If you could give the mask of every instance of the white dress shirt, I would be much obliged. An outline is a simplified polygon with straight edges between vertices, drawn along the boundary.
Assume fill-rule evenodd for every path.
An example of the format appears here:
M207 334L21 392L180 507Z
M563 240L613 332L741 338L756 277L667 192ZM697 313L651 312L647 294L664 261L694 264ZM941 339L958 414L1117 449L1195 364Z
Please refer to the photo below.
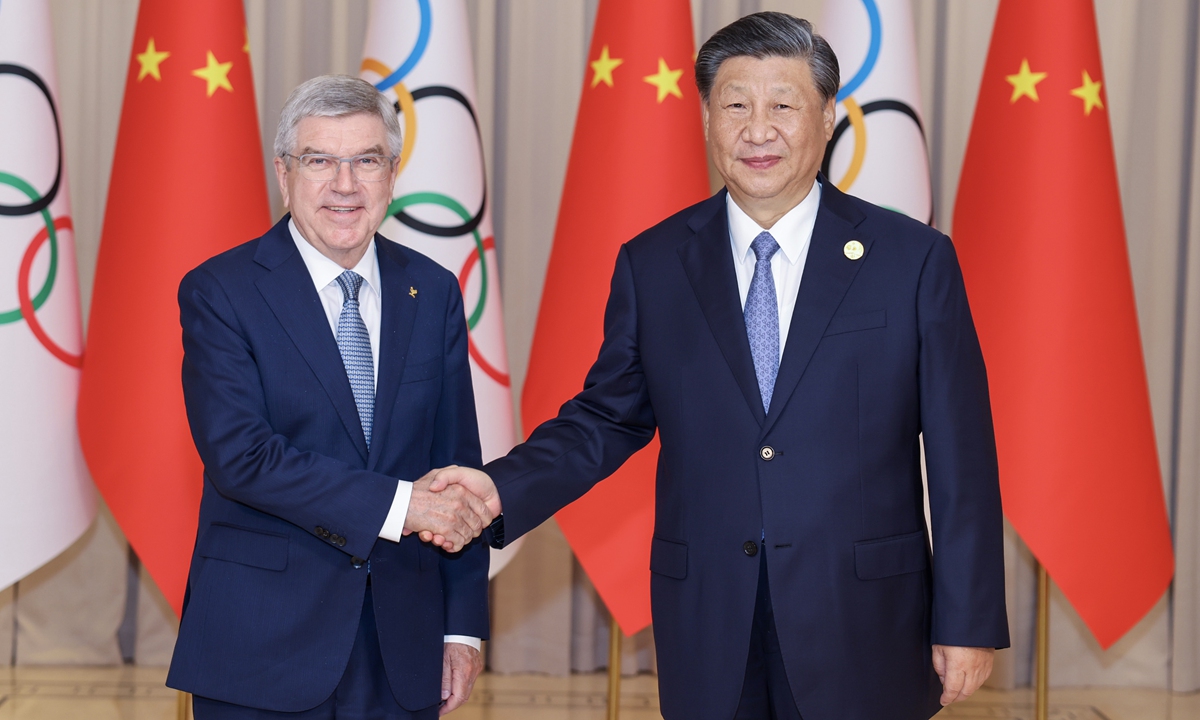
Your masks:
M346 270L319 251L302 237L293 220L289 220L288 226L293 240L310 274L335 338L344 300L343 293L336 279ZM378 386L381 316L381 288L375 243L373 237L365 254L352 270L364 279L359 291L359 310L367 331L371 348L375 381ZM412 481L399 480L396 493L378 537L394 542L400 542L413 487ZM482 644L479 638L447 635L445 642L459 642L480 649Z
M780 327L779 342L780 360L783 354L818 211L821 191L819 182L814 181L812 189L804 199L776 222L769 230L761 227L735 203L731 195L727 195L727 207L729 222L729 233L741 304L744 311L749 288L754 274L756 258L750 245L761 232L768 230L781 248L773 255L770 262L776 291Z

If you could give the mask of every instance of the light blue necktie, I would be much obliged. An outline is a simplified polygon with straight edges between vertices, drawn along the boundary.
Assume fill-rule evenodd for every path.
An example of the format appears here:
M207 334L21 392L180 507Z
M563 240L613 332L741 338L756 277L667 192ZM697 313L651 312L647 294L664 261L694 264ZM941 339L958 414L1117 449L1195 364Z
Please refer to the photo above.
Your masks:
M777 295L770 262L771 258L779 249L779 245L769 232L764 231L757 236L750 246L756 257L756 264L744 307L744 317L758 384L765 413L769 409L779 365L780 332Z
M335 279L342 290L344 300L337 326L336 340L356 403L367 446L371 445L375 389L373 360L369 336L360 312L358 294L364 279L353 271L347 270Z

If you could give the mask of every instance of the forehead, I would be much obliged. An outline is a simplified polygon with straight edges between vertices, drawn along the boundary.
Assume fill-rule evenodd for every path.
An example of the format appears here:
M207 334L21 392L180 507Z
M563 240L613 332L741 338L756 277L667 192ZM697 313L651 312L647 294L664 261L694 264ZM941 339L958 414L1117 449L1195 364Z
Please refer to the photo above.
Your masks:
M817 93L807 60L803 58L793 58L774 56L759 58L748 56L735 56L722 62L714 79L713 93L732 92L804 92Z
M387 144L387 133L383 121L376 116L364 113L336 117L305 117L298 122L296 128L296 149L303 152L306 148L312 151L333 153L348 152L352 153L369 149L374 147L385 148Z

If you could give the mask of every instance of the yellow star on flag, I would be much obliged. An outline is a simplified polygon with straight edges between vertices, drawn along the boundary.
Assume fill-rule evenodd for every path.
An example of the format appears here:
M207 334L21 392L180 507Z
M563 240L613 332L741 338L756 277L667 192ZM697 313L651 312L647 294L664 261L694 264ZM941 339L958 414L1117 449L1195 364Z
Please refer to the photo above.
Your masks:
M1047 77L1048 73L1042 72L1031 72L1027 58L1023 60L1017 74L1006 76L1006 80L1014 87L1010 102L1014 103L1024 95L1035 101L1039 101L1036 85Z
M1104 108L1100 95L1102 83L1098 81L1093 81L1085 69L1082 73L1082 86L1071 90L1070 94L1083 100L1085 116L1089 115L1094 107Z
M138 76L138 82L148 75L151 75L155 80L161 81L160 69L159 67L162 62L170 56L169 52L161 51L157 50L153 37L150 37L145 53L140 53L135 56L140 64L140 68Z
M219 87L231 92L233 88L228 78L228 74L234 62L219 63L210 49L207 53L207 63L205 67L193 70L192 74L207 81L207 96L211 97Z
M246 54L250 54L250 42L248 34L248 27L244 27L244 33L245 41L242 49Z
M662 103L668 94L679 98L683 98L678 83L678 81L684 70L670 70L664 59L660 57L658 64L658 74L644 76L644 81L655 86L657 90L657 102Z
M600 82L604 82L608 87L613 87L613 71L624 62L623 59L609 57L609 48L606 44L602 49L600 57L596 60L591 62L590 65L594 72L591 87L596 87Z

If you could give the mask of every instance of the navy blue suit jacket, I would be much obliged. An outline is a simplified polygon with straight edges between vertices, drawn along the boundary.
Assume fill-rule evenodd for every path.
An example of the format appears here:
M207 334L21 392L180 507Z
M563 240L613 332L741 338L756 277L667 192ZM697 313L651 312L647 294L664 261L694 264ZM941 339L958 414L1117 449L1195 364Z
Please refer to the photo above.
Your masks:
M479 541L450 556L410 535L398 543L377 539L400 480L416 480L432 468L454 463L478 467L481 460L461 296L456 278L427 257L375 235L383 302L373 441L369 453L336 342L309 273L290 235L286 216L265 235L206 261L182 279L179 300L184 349L183 388L193 437L205 468L198 534L168 685L208 698L277 711L302 711L327 700L342 676L357 632L369 567L384 666L397 702L413 711L439 703L444 634L487 637L487 547Z
M734 715L745 673L760 559L746 550L764 534L775 619L791 689L805 720L914 720L935 714L941 689L931 663L931 644L1007 647L1000 495L985 368L950 239L916 221L843 194L826 181L769 413L763 412L739 298L728 230L725 192L678 213L629 242L619 251L604 322L604 342L581 392L510 454L484 467L496 481L504 508L503 535L510 542L588 490L659 432L661 440L650 570L662 713L669 720L724 720ZM934 539L932 556L925 528L918 437L924 432ZM843 251L848 240L861 241L866 254L853 261Z

